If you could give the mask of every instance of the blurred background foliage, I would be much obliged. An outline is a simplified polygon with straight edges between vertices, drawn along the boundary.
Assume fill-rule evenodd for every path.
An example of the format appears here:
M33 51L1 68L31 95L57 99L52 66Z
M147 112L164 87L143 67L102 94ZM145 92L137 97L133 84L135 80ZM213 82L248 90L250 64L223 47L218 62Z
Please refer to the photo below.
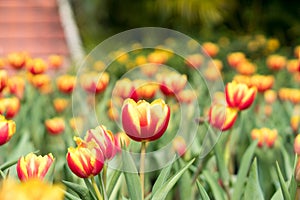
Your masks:
M290 0L287 2L283 0L262 1L260 0L140 0L136 1L132 0L91 0L87 1L77 0L71 0L75 15L86 50L88 51L92 49L98 44L110 36L123 31L134 28L148 26L156 26L174 29L193 37L201 41L209 40L213 41L223 36L236 39L240 36L251 36L257 34L262 34L268 37L274 37L278 38L281 44L285 46L294 45L300 42L300 8L297 0Z

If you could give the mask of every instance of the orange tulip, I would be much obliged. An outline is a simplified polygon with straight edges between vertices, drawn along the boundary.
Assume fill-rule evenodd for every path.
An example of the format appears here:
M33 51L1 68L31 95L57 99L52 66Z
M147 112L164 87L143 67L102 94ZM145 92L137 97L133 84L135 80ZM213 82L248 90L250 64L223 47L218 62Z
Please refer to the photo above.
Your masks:
M113 97L119 97L123 100L130 98L136 101L138 101L138 95L135 87L135 83L129 79L128 78L124 78L117 81L113 92Z
M53 54L54 55L50 55L48 58L49 63L52 68L54 69L58 69L62 66L63 62L63 58L62 56Z
M251 86L255 86L257 88L258 92L265 92L266 90L271 89L273 85L275 80L273 76L271 75L254 75L252 76L251 76L250 80L250 84Z
M36 88L40 90L41 90L49 85L50 85L51 81L51 77L50 79L49 75L45 74L36 74L38 75L30 76L30 74L28 78L30 82L35 88Z
M246 60L245 54L241 52L233 52L235 53L231 53L227 55L227 61L230 66L234 68L235 68L239 65Z
M290 120L290 125L294 133L297 133L299 128L300 122L300 115L293 115Z
M273 55L268 56L267 60L266 61L268 67L273 70L279 70L284 68L286 64L286 59L285 57L280 55L275 54Z
M35 59L30 60L26 63L27 69L31 74L35 75L44 73L47 69L48 67L46 63L43 59L37 58Z
M272 130L268 128L262 128L260 129L253 129L251 132L251 136L253 140L258 140L258 147L263 147L265 144L268 148L272 148L273 147L278 135L277 130L274 129Z
M206 42L202 44L202 49L203 47L204 52L206 52L208 56L213 57L215 57L218 53L219 51L219 47L215 44L210 42Z
M14 121L10 120L6 120L4 116L0 115L0 145L2 145L8 142L15 133L16 129L16 125Z
M57 113L61 113L62 112L66 109L69 104L69 100L62 98L57 98L53 100L53 104L55 109Z
M5 114L5 117L9 119L10 119L16 116L16 115L19 111L20 107L20 100L16 97L9 97L11 98L6 98L0 99L0 114Z
M8 79L7 86L9 90L10 93L16 96L20 99L22 99L24 95L25 87L25 81L23 77L17 76L13 76Z
M92 176L98 175L101 171L103 167L103 159L104 161L103 155L101 151L95 142L86 142L81 139L77 137L73 138L76 142L77 146L76 148L72 147L68 148L68 152L66 157L68 165L72 172L81 178L88 178Z
M250 107L255 99L257 91L256 87L249 87L245 84L240 83L236 83L235 81L228 83L225 88L225 93L226 99L228 106L232 108L236 108L240 110L244 110Z
M241 63L236 67L236 69L239 74L246 75L251 75L255 73L256 69L256 65L255 65L252 63L248 61L245 61Z
M170 110L169 106L165 104L165 102L161 99L154 100L151 104L143 100L138 101L137 103L131 99L127 99L124 103L122 109L122 122L123 128L126 134L132 139L136 141L151 141L159 139L163 134L166 130L169 122L170 116Z
M49 133L53 135L57 135L61 133L65 130L65 123L64 119L59 117L54 117L56 118L48 119L46 120L45 123L46 128Z
M209 119L209 123L214 127L222 131L225 131L231 128L234 124L238 115L238 114L237 110L226 106L222 104L214 104L210 107L208 115Z
M27 59L28 61L29 55L25 52L15 52L17 53L12 53L8 55L8 61L11 66L16 69L20 69L24 67L26 63Z
M136 90L135 89L138 99L150 99L154 98L155 95L158 88L158 85L156 83L148 81L142 80L135 80L134 83Z
M192 103L193 101L197 99L197 97L195 91L191 90L181 90L183 91L179 92L177 96L176 96L178 100L178 102L188 104Z
M6 86L8 81L8 75L6 70L0 70L0 91L1 93Z
M194 54L187 56L187 57L185 62L188 67L199 69L200 68L202 64L204 59L202 55L200 54Z
M42 180L46 175L49 169L54 161L54 158L51 153L47 155L43 156L38 156L33 153L30 153L25 156L26 157L22 156L18 161L17 166L17 170L18 176L21 181L28 181L26 180L37 178Z
M61 76L56 79L56 84L58 88L62 93L69 94L73 92L75 86L76 78L75 76L69 75L66 74Z

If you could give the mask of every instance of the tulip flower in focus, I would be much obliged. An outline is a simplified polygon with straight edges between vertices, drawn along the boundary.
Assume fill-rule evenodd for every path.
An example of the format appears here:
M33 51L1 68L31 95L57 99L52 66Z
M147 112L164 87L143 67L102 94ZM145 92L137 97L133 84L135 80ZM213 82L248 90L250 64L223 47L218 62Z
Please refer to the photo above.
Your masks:
M240 110L244 110L250 107L255 99L257 91L256 87L249 87L245 84L235 82L235 81L228 83L225 88L225 93L226 99L228 106L232 108L236 108Z
M16 125L14 121L10 120L6 120L4 116L0 115L0 145L2 145L8 142L15 133L16 129Z
M126 134L132 139L139 142L144 141L151 141L159 139L163 134L166 130L169 122L170 116L170 108L162 99L158 99L154 100L151 104L145 101L146 100L141 100L136 103L133 99L127 99L124 103L122 109L122 122L123 128Z
M50 168L54 161L54 158L51 153L47 155L43 156L38 156L31 152L24 157L25 156L20 157L17 164L17 168L16 166L18 176L21 181L27 181L27 180L36 178L41 180L45 177L48 172L49 168Z
M61 133L65 130L65 123L64 119L59 117L54 117L56 118L48 119L46 120L45 123L46 128L49 133L53 135L57 135Z
M69 75L63 75L61 76L56 79L56 83L57 87L62 93L69 94L73 92L75 86L76 78L75 76Z
M29 60L26 64L27 69L31 74L35 75L44 73L47 69L48 67L46 63L43 59L37 58L35 59Z
M238 114L237 110L226 106L223 104L214 104L210 107L208 115L209 119L209 123L214 127L217 128L222 131L225 131L231 128L234 124L237 118Z
M53 185L45 182L39 179L31 179L27 181L23 182L18 182L12 179L5 179L1 182L0 189L0 194L1 200L63 200L64 198L64 186L61 184L55 184Z
M0 91L1 93L6 86L8 81L8 75L6 70L0 70Z
M98 146L94 141L90 142L86 142L81 139L77 137L73 138L76 142L77 146L76 148L72 147L68 148L68 152L66 157L68 165L72 172L81 178L88 178L92 176L98 175L101 171L103 167L103 163L104 158L102 153Z
M90 93L97 94L98 94L104 91L106 88L109 82L109 80L110 78L108 73L104 72L100 73L92 72L91 73L87 73L82 75L80 79L81 81L81 85L84 90Z
M85 141L89 142L94 141L99 147L103 154L105 160L102 160L103 163L106 160L112 159L115 155L116 153L116 149L115 140L114 136L110 130L107 130L105 126L101 125L93 129L88 130L84 139Z

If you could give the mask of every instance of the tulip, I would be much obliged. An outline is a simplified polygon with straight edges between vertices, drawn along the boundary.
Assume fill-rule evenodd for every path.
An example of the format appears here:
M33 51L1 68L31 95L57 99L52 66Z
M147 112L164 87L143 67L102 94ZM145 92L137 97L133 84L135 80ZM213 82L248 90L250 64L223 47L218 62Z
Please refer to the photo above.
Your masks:
M20 107L20 100L16 97L9 97L11 98L6 98L0 99L0 114L5 115L6 118L10 119L16 116L16 115L19 111Z
M226 106L222 104L213 104L210 108L208 115L209 117L209 122L213 127L217 128L222 131L225 131L231 128L234 124L238 115L238 114L237 110Z
M277 93L273 90L268 90L264 92L264 98L266 103L271 104L275 102L277 98Z
M110 78L108 73L104 72L103 72L99 74L95 72L90 72L92 73L83 74L81 77L81 85L84 90L90 93L93 93L98 94L104 91L106 88L109 82L109 80Z
M152 99L155 95L158 88L158 85L152 82L148 82L143 80L135 80L134 83L136 90L136 94L137 92L138 99Z
M20 69L24 67L29 56L28 55L26 52L19 52L17 53L12 53L8 55L8 61L11 66L16 69Z
M6 70L0 70L0 91L1 93L6 86L8 81L8 75Z
M107 130L105 126L101 125L93 129L88 130L84 139L84 140L88 142L93 141L98 145L103 154L105 160L108 160L113 158L116 153L115 139L114 136L110 130ZM101 161L104 162L104 160Z
M296 167L294 173L295 178L297 182L300 182L300 160L298 157Z
M272 129L266 128L262 128L260 129L253 129L251 132L251 136L253 140L258 140L258 147L262 148L265 144L268 148L272 148L273 147L276 140L278 136L278 133L276 129L270 130Z
M49 133L53 135L57 135L61 133L65 130L65 123L64 119L59 117L54 117L56 118L48 119L46 120L45 123L46 128Z
M8 79L7 86L9 90L10 93L16 96L20 99L22 99L24 95L25 87L25 81L23 77L17 76L13 76Z
M196 92L193 90L184 90L180 92L179 92L177 96L178 101L181 103L189 104L196 100L197 99Z
M54 55L50 55L48 58L49 63L52 68L54 69L58 69L62 66L63 62L63 58L62 56L53 54Z
M227 55L227 61L230 66L234 68L235 68L239 65L246 60L245 54L241 52L233 52L235 53L231 53Z
M291 73L297 73L298 71L299 64L299 60L297 59L290 59L292 60L288 60L287 65L287 70Z
M67 107L69 105L69 101L67 99L61 98L57 98L53 100L53 104L56 111L56 112L60 113L64 111Z
M16 125L14 121L10 120L6 120L4 116L0 116L0 145L2 145L8 142L15 133L16 129Z
M27 181L27 180L36 178L42 180L46 175L49 169L54 161L54 158L51 153L47 155L43 156L38 156L31 152L24 157L25 156L20 157L17 164L17 172L18 176L21 181Z
M250 87L250 88L245 84L240 83L236 83L235 81L232 82L227 84L225 88L225 93L226 99L228 106L232 108L236 108L240 110L244 110L251 106L251 105L255 99L257 91L256 87Z
M56 84L60 92L61 91L63 93L68 94L72 93L74 89L76 80L76 77L71 75L63 75L59 77L58 77L56 81Z
M210 42L206 42L202 44L202 45L204 52L205 52L209 55L208 56L214 57L218 54L219 50L219 47L215 44Z
M300 115L293 115L292 117L291 115L290 124L292 129L294 133L298 133L297 132L299 128L300 122Z
M88 178L92 176L98 175L101 171L103 167L103 162L104 158L102 153L95 142L86 142L77 137L74 138L77 144L77 148L72 147L68 148L68 152L66 157L68 165L72 172L81 178Z
M186 143L183 137L180 136L176 136L172 142L172 146L176 153L180 156L184 156L185 153L187 149Z
M44 73L47 69L47 67L48 67L46 63L43 59L37 58L38 59L33 59L29 61L28 62L26 65L27 66L27 70L32 74L35 75Z
M168 54L166 52L162 51L155 51L151 53L150 53L147 58L147 59L149 63L162 64L166 62L169 58Z
M258 140L257 146L259 147L263 147L264 143L264 136L261 131L260 129L253 129L251 132L251 136L252 140Z
M79 132L81 132L83 129L83 119L79 117L74 117L69 120L69 124L72 129L73 130Z
M198 69L200 68L202 64L204 59L202 55L200 54L194 54L190 55L187 57L185 62L187 66L193 68Z
M254 75L252 76L251 76L250 80L250 84L248 85L255 86L257 88L258 92L265 92L266 90L271 89L273 85L275 80L273 76L271 75Z
M127 133L122 132L118 132L120 133L115 134L115 142L117 150L117 152L120 152L122 148L122 145L126 145L124 146L128 147L130 143L130 138L125 134Z
M136 101L138 101L138 97L134 82L127 78L124 78L117 81L113 92L113 96L115 97L119 97L123 100L130 98Z
M147 65L143 66L141 66L141 71L145 76L149 77L153 77L157 72L159 68L159 65L154 64L152 65L147 63Z
M236 69L239 74L246 75L251 75L255 73L256 69L256 65L248 61L245 61L243 62L236 67Z
M170 116L170 110L169 106L165 104L165 102L161 99L154 100L151 104L143 100L138 101L137 103L131 99L127 99L124 103L122 109L122 124L126 134L132 139L136 141L151 141L159 139L163 134L166 130L169 122Z
M275 54L273 55L268 56L268 57L266 61L267 66L271 69L274 70L279 70L284 68L286 64L286 59L285 57L280 55Z
M33 75L35 76L29 75L29 77L28 78L30 83L36 88L40 90L41 89L45 87L47 87L47 85L50 85L51 81L51 77L50 79L49 75L45 74L39 74L37 75Z
M187 77L186 75L182 75L175 72L170 72L172 73L165 74L161 74L157 77L160 84L160 89L163 94L167 96L173 96L176 94L177 94L184 89L187 83Z

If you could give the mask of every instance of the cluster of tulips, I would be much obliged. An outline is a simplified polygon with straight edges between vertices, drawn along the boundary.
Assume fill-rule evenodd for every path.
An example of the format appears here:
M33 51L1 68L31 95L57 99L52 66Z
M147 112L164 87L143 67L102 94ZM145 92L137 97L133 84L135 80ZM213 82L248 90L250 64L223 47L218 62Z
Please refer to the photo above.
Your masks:
M64 58L58 55L50 55L48 59L34 58L23 52L15 52L0 60L0 180L0 199L41 199L101 200L107 199L252 199L253 195L258 199L293 199L300 195L297 189L297 184L300 179L300 136L298 135L300 126L300 66L299 61L300 47L294 47L291 59L278 53L279 43L276 39L258 36L246 41L246 49L229 50L230 41L223 37L217 43L207 42L202 43L204 55L200 53L192 53L184 59L176 57L176 54L158 47L152 50L127 52L118 50L110 55L119 55L111 67L100 60L93 61L91 69L81 74L75 74L75 67L67 69L64 65ZM92 117L94 113L72 112L71 102L78 96L71 96L80 90L80 101L92 106L99 124L94 125ZM217 82L221 74L225 83L223 89L212 94L207 89L205 83L195 75L200 71L206 82ZM135 67L139 76L131 77L123 77L118 73L131 71ZM194 48L192 41L186 45L189 50ZM73 101L73 110L81 108ZM167 152L155 152L165 148ZM167 70L163 65L172 66ZM154 153L151 158L147 153ZM162 167L158 163L166 163ZM172 43L172 37L167 42Z

